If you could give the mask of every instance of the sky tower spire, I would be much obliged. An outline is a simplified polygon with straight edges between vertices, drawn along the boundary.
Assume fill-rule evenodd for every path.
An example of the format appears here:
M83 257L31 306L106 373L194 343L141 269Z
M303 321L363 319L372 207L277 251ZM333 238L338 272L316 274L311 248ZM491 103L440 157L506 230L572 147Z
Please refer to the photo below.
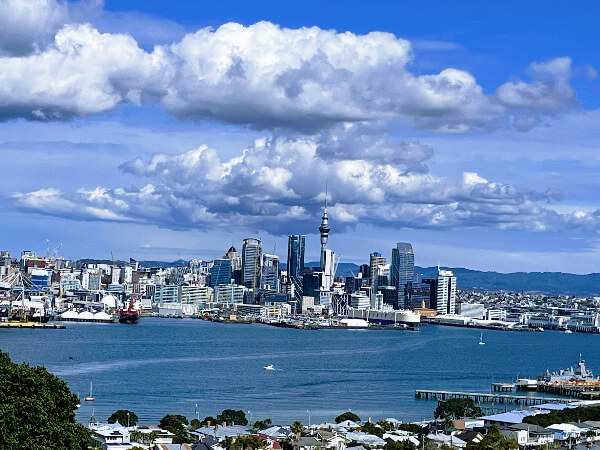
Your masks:
M328 237L329 231L330 233L331 228L328 222L327 205L327 185L326 188L324 206L324 210L321 223L319 227L320 234L321 238L321 268L323 268L324 260L324 254L327 247Z

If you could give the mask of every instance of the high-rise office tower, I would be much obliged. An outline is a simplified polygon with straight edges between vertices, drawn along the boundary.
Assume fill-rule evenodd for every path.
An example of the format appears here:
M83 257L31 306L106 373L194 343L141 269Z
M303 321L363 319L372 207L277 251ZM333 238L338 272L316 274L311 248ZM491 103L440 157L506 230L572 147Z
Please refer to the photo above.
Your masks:
M306 239L305 235L290 235L288 239L287 271L288 278L294 286L294 297L300 300L303 294L302 285L302 280L304 272L305 238Z
M254 294L260 286L260 280L262 261L262 245L260 239L252 238L246 238L243 243L242 254L242 282L244 286L254 290Z
M370 281L370 285L377 289L377 278L381 275L380 270L382 267L386 265L386 258L378 252L374 252L370 254L370 263L369 267Z
M409 298L407 294L407 285L413 281L414 273L414 255L411 243L398 242L396 248L392 248L392 261L390 273L391 283L392 285L397 287L398 297L398 303L396 307L410 309Z
M447 270L440 270L438 267L436 306L438 314L455 314L456 283L456 278L452 272Z
M261 279L261 285L264 290L279 292L279 257L275 255L267 254L263 254L262 270Z
M227 259L218 259L213 262L213 265L210 269L210 286L214 288L220 285L227 285L231 284L232 274L232 264L231 260Z

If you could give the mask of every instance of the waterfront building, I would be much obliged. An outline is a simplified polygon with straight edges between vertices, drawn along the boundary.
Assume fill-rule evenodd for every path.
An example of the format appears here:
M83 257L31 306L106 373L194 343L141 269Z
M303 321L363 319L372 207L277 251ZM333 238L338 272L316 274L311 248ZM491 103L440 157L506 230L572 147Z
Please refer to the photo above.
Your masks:
M247 289L243 286L234 284L222 284L215 287L215 301L221 303L243 303L244 299L244 293Z
M439 314L455 314L456 290L456 278L451 271L438 269L436 300L436 309Z
M293 297L300 300L303 294L302 285L302 281L304 272L305 244L306 235L289 235L288 240L287 269L287 274L289 282L293 285Z
M212 301L213 293L213 289L207 286L183 285L158 285L155 290L154 297L154 302L162 304L167 303L177 303L192 304L203 303Z
M410 283L408 287L410 309L421 308L430 308L430 299L431 295L430 290L430 285L426 283Z
M244 241L242 251L242 284L255 292L260 285L260 281L262 258L262 244L260 239L252 238L246 238Z
M348 303L350 307L357 309L367 309L371 307L371 301L369 296L359 293L354 293L349 295L348 299Z
M29 270L31 277L31 281L32 285L38 288L45 288L50 286L50 272L46 269L42 269L34 268Z
M279 292L279 257L275 255L263 253L262 267L261 282L261 286L264 290Z
M376 289L382 296L382 300L384 304L388 305L395 309L399 309L397 304L398 300L397 288L394 286L380 286Z
M392 249L392 262L390 272L391 284L397 288L398 300L397 304L399 308L410 309L409 298L407 294L407 285L413 281L414 275L414 255L411 243L399 242L396 247Z
M209 269L210 273L210 286L214 288L219 285L224 284L226 285L231 283L232 275L232 263L230 259L219 259L214 261L212 267Z

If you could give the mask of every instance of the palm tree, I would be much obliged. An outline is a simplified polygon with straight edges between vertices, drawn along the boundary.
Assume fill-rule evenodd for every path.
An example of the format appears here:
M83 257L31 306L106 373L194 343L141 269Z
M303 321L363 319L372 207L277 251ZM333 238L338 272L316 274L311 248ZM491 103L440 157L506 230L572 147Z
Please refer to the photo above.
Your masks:
M304 428L303 424L299 421L296 421L291 425L290 430L295 434L296 438L296 442L299 441L302 432Z
M145 438L144 433L143 433L138 430L133 430L135 431L130 432L130 441L139 442L143 442Z
M221 445L227 450L231 450L233 447L234 449L235 440L234 438L230 436L226 436L222 442Z

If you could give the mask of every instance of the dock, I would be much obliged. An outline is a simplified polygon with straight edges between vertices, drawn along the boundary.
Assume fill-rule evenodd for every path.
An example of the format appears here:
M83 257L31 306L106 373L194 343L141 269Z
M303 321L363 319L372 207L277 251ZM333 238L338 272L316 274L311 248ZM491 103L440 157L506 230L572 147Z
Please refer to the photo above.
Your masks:
M494 392L512 392L515 388L515 383L509 383L496 382L492 383L492 388Z
M543 397L525 396L490 393L480 393L433 390L415 390L415 398L420 399L429 399L444 400L460 398L473 400L474 402L495 403L515 404L524 405L537 405L547 403L569 403L570 399L563 398Z
M22 322L24 323L18 322L0 322L0 329L5 328L33 329L66 329L65 325L50 323L45 323Z

